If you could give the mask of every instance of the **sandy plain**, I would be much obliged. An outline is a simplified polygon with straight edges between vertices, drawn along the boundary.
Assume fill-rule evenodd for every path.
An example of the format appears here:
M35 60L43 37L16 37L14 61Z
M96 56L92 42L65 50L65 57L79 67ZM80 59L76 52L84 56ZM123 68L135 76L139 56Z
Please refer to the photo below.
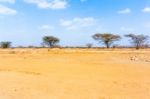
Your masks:
M150 99L150 49L140 50L139 51L132 49L112 49L108 50L104 49L0 49L0 99Z

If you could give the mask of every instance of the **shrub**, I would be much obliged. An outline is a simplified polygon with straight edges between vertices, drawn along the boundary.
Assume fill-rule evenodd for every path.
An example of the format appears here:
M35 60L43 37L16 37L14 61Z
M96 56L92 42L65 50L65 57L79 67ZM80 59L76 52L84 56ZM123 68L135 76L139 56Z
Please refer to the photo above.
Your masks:
M1 48L10 48L11 46L11 42L7 41L3 41L5 42L0 42L0 44Z

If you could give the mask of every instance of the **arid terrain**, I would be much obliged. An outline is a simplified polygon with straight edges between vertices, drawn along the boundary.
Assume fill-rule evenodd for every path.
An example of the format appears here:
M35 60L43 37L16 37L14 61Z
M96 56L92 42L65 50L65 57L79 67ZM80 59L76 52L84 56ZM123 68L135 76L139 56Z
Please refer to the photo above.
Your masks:
M102 49L0 49L0 99L150 99L150 49L140 50L139 51L132 49L112 49L108 50Z

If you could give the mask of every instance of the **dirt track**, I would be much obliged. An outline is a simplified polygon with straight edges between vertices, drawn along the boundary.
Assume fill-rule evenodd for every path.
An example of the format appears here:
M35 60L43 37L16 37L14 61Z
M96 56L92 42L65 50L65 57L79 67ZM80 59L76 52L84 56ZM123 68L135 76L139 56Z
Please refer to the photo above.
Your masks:
M53 49L48 51L48 49L0 49L0 99L150 99L150 49L137 51L128 49L105 50L91 49Z

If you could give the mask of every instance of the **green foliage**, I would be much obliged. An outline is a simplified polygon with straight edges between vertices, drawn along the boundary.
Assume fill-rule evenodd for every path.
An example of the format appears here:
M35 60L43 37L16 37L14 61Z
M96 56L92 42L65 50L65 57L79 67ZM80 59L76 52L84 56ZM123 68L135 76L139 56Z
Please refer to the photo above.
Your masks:
M7 41L3 41L5 42L0 42L1 49L2 48L9 48L11 46L11 42Z
M59 43L59 39L53 36L46 36L44 37L43 38L43 43L49 46L50 47L56 46L54 45L58 43Z

